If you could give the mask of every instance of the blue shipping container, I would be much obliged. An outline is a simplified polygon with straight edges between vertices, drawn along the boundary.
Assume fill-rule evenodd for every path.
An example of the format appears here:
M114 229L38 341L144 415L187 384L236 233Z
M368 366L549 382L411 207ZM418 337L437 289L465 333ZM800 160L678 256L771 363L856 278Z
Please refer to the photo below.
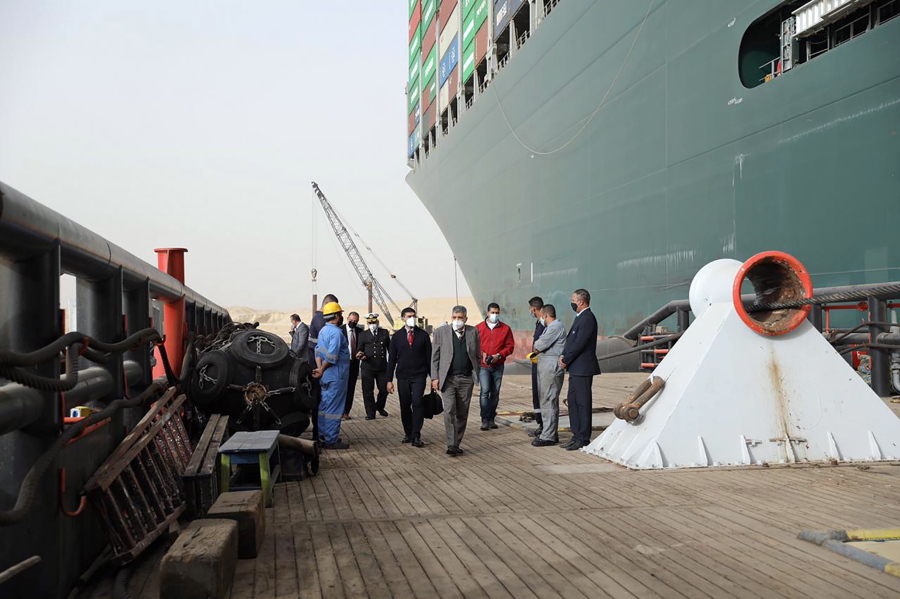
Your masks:
M440 61L439 82L439 86L442 87L452 72L459 62L459 51L458 47L459 37L457 34L452 40L449 47Z
M499 2L495 0L494 7L494 38L497 39L504 30L512 18L519 9L523 3L523 0L503 0Z

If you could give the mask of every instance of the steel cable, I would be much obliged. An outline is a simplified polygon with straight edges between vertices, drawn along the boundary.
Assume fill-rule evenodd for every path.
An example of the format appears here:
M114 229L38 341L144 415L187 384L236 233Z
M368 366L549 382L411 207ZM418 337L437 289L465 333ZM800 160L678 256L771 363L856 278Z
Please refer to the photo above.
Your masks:
M746 309L748 313L798 308L810 305L819 305L842 302L855 301L860 298L860 291L847 291L814 297L805 298L786 302L777 302L751 305ZM878 287L866 289L865 296L871 296L896 295L900 294L900 283L895 283Z

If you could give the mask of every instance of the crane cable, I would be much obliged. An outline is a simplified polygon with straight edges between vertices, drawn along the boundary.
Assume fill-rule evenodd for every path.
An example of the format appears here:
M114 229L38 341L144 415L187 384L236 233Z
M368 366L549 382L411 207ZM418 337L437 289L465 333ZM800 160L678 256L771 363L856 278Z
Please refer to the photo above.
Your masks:
M524 148L535 155L550 155L559 152L575 141L591 122L603 106L622 72L634 48L644 26L647 21L655 0L651 0L646 13L638 29L630 47L620 67L603 97L600 103L593 112L589 115L584 123L578 131L566 142L562 145L550 151L541 151L533 148L526 144L519 136L510 123L504 110L498 93L495 85L490 86L494 89L494 94L499 108L504 120L517 142Z
M367 242L362 237L341 212L332 204L332 208L341 220L347 230L358 239L361 245L370 252L371 256L381 265L388 274L410 297L411 301L416 301L410 290L406 287L386 264L375 252ZM401 309L392 298L391 301L399 312ZM373 280L373 284L377 282Z

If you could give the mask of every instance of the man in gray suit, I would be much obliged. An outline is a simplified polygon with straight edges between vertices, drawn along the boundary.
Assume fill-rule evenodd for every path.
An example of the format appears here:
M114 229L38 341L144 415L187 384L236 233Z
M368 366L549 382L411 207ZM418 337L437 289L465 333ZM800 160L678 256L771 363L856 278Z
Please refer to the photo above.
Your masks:
M556 319L556 311L553 305L545 304L541 310L540 322L545 328L541 335L534 343L534 349L538 356L537 371L543 427L541 435L532 441L532 445L538 447L558 445L559 396L565 372L559 365L559 357L563 354L566 340L566 331L562 322Z
M452 457L464 453L460 446L466 427L468 414L475 380L478 380L481 355L479 335L477 329L466 324L468 312L464 306L455 306L452 311L451 325L440 327L434 331L431 372L432 386L433 390L442 392L445 427L448 448L446 453Z
M290 318L291 322L291 327L289 332L291 337L290 350L302 360L307 360L307 343L309 335L309 330L307 325L303 323L298 314L292 314Z

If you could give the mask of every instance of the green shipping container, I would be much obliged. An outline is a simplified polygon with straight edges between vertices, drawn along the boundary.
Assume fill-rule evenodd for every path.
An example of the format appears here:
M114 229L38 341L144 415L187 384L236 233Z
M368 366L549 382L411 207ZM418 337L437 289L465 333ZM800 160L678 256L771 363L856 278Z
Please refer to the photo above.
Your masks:
M425 59L422 68L422 79L426 81L432 78L437 71L438 61L438 48L436 43L431 52Z
M422 31L421 24L417 28L410 43L409 48L409 61L411 64L419 53L421 41L421 29Z
M411 82L419 78L422 61L421 52L419 52L416 57L411 64L409 68L409 74L408 81Z
M475 55L476 45L474 42L474 32L472 36L473 40L463 52L462 57L462 81L463 83L467 82L469 78L475 70Z
M408 90L408 113L411 113L415 108L418 103L420 98L420 93L419 80L417 77L416 80L409 83Z
M464 19L470 13L472 9L480 0L461 0L461 9Z
M425 0L425 3L423 7L423 14L422 18L423 30L426 30L431 23L435 14L438 0Z
M472 11L464 18L462 34L462 45L464 48L471 44L482 24L486 21L488 14L488 0L477 0L477 5L476 9ZM471 5L475 6L475 2Z
M431 75L433 76L427 81L423 87L423 95L425 99L422 106L431 106L437 98L438 89L437 86L437 79L435 75Z
M409 6L408 10L409 14L409 18L411 18L413 14L415 7L419 0L408 0L408 4Z

